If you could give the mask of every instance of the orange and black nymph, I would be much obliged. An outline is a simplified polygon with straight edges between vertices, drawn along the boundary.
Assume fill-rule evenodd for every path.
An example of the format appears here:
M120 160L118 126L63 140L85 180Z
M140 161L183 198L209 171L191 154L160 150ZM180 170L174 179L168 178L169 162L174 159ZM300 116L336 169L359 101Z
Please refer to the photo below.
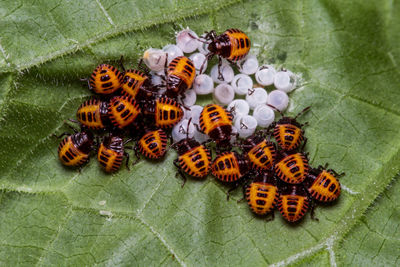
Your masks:
M249 137L240 144L239 143L239 147L246 153L250 163L253 168L260 171L271 170L274 165L276 157L276 149L275 144L271 142L266 140L265 138L258 134L259 132Z
M241 155L236 152L224 152L216 157L213 162L211 166L211 170L213 175L219 180L225 182L235 182L244 176L249 170L249 164L247 159Z
M277 162L275 165L275 172L278 177L283 181L287 183L294 184L298 184L302 183L305 179L308 173L309 169L308 158L307 160L306 154L302 153L293 153L289 154L282 152L278 155Z
M202 178L206 176L209 172L211 167L211 151L205 146L201 144L192 138L185 138L174 144L171 147L177 150L178 154L178 158L174 160L174 165L178 168L178 172L184 180L183 186L186 180L186 178L182 171L194 177L198 178Z
M141 110L137 102L133 98L126 96L115 96L110 100L108 112L110 120L113 126L120 129L126 128L126 127L131 125L139 118L141 114Z
M207 58L211 58L213 55L217 55L230 61L236 62L244 58L249 52L251 45L249 37L242 31L238 29L229 29L220 35L216 35L215 31L211 31L203 38L211 41L208 46L208 50L211 52L207 56Z
M151 82L148 76L141 71L132 69L128 69L125 73L121 85L121 93L132 98L136 100L144 100L155 93L150 90L151 86Z
M341 190L340 182L337 179L345 173L338 174L334 170L330 169L326 169L326 167L319 166L318 168L314 169L312 168L304 181L304 185L307 189L311 196L315 199L322 202L330 202L336 200L340 196Z
M167 87L166 96L171 98L175 98L179 95L184 96L185 91L191 88L193 84L195 78L196 72L193 62L188 58L184 56L179 56L172 60L169 64L167 70L166 89Z
M118 136L114 136L106 136L103 140L98 149L97 157L100 164L104 171L108 173L114 172L120 169L124 156L126 157L126 166L129 170L128 164L129 160L129 154L125 150L124 146L125 144L122 138Z
M260 172L253 172L249 175L246 176L250 178L246 181L247 185L244 186L245 197L249 206L253 213L262 216L271 213L272 217L274 216L273 210L277 204L279 194L278 192L277 181L275 177L273 172L265 171Z
M308 209L310 205L311 200L309 198L308 193L305 188L301 185L296 185L286 184L280 186L280 193L278 201L278 208L280 212L285 219L290 222L295 222L303 218Z
M100 64L102 65L97 66L91 75L89 82L90 87L89 88L98 94L105 95L111 94L120 88L122 83L123 75L116 67L110 65L104 64Z
M299 113L293 118L284 116L280 111L273 106L269 105L270 106L281 113L282 117L279 121L272 123L269 129L273 129L273 135L278 144L283 150L288 151L292 151L298 148L302 141L304 140L303 149L306 143L306 139L304 137L304 130L301 129L304 124L298 123L296 119L302 114L310 109L310 107L305 108L304 110Z
M90 153L93 149L94 139L93 141L93 136L91 132L81 131L82 132L77 132L71 135L64 133L58 137L60 138L65 135L69 135L63 139L60 143L58 149L58 156L62 164L68 166L74 166L76 167L81 166L85 163L89 161L89 157Z
M200 122L200 128L203 133L208 135L212 140L214 140L219 148L231 148L230 140L232 135L232 121L233 117L232 114L221 106L216 104L207 104L203 109L200 115L199 124Z
M147 158L152 159L159 159L163 157L166 153L167 141L167 134L161 129L156 130L148 130L138 141L135 147L136 156L139 160L140 157L138 153L139 152Z
M148 119L158 128L168 129L173 127L175 125L182 119L183 115L183 110L180 104L175 100L171 98L166 97L162 97L155 100L145 102L143 106L143 112L147 119Z
M84 126L90 129L98 130L106 128L109 124L108 106L109 106L107 101L103 101L96 98L91 98L80 105L77 111L76 115L79 122Z

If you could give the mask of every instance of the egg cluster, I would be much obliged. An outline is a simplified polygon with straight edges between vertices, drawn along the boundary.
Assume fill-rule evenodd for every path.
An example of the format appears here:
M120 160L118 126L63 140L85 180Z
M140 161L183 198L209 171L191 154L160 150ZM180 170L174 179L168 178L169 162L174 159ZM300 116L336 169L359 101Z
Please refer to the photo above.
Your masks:
M340 175L326 167L311 168L303 149L306 144L302 125L295 119L310 108L305 109L294 118L284 116L282 111L286 109L289 100L287 94L296 87L296 76L288 70L276 71L272 65L259 65L257 58L250 54L250 40L245 33L237 29L229 29L218 36L213 30L201 36L186 28L176 35L176 45L168 45L161 49L151 48L145 51L142 60L147 66L139 65L138 70L132 69L125 70L121 58L119 71L115 66L104 64L97 66L87 81L89 88L95 95L80 105L77 111L77 120L70 119L79 124L82 129L71 134L65 133L60 136L68 135L61 141L58 150L59 159L64 165L79 167L88 161L92 151L96 152L101 167L109 173L119 170L125 157L128 170L130 157L126 149L133 149L136 157L135 164L142 156L154 160L163 158L167 152L168 137L173 138L170 147L177 151L179 157L173 162L185 183L187 175L198 178L204 178L210 173L222 182L236 186L243 185L245 189L245 196L252 211L259 215L273 214L274 207L278 207L284 218L291 222L300 220L314 201L331 202L340 195L340 185L337 179ZM195 105L197 95L213 94L214 103L203 106ZM210 75L206 74L207 65L214 56L218 56L218 63L211 68ZM275 121L275 112L281 113L282 119ZM263 86L275 87L269 94ZM217 153L213 161L211 154L213 148ZM237 68L237 75L232 67Z

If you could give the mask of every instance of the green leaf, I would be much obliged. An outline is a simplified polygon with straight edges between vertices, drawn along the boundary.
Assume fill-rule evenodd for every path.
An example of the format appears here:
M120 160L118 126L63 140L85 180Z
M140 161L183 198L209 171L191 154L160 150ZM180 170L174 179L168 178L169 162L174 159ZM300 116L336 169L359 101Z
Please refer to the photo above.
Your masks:
M399 265L400 246L399 173L400 163L400 115L399 72L400 10L399 3L390 1L265 1L226 1L218 0L180 1L104 1L4 1L0 9L0 185L1 192L0 207L0 264L5 265L161 265L310 265ZM305 132L309 140L307 146L313 167L329 161L331 168L347 173L341 180L344 190L337 204L319 206L316 211L319 222L311 220L308 214L300 224L292 225L285 222L278 213L274 221L268 222L252 215L245 203L237 204L235 200L242 198L240 190L235 193L233 201L226 202L225 193L228 188L210 176L203 180L190 179L182 190L175 176L176 170L172 163L177 154L171 150L162 162L141 161L130 172L123 168L114 175L103 174L94 158L81 172L65 168L57 160L58 141L52 135L68 131L63 120L74 117L77 107L91 94L78 79L89 75L98 63L118 60L124 54L127 66L133 67L145 49L174 42L174 32L187 25L198 32L215 29L218 33L233 27L243 29L252 39L252 51L263 61L290 69L301 75L301 87L290 95L291 102L288 113L294 114L308 105L313 109L300 120L310 122ZM201 99L202 104L212 100L206 97Z

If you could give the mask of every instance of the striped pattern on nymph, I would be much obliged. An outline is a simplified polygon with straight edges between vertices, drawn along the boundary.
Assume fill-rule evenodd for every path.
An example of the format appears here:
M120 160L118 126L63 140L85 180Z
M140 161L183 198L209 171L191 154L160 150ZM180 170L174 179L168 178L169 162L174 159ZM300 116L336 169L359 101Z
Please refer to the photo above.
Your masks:
M157 99L155 102L155 108L154 112L155 126L158 127L166 129L167 128L171 128L175 125L182 119L183 115L183 111L181 107L178 103L178 102L173 99L165 97L164 97Z
M108 121L108 103L95 98L91 98L80 105L77 111L76 115L79 122L90 129L101 129L105 128Z
M278 200L278 188L274 185L270 183L259 181L253 182L248 186L246 187L245 196L249 206L251 210L255 213L259 215L264 215L273 210Z
M286 156L278 162L275 166L275 171L278 177L283 181L287 183L294 184L298 184L304 181L309 170L308 160L303 153L295 153Z
M235 29L227 29L223 34L227 35L230 41L231 46L230 47L230 52L228 57L227 58L228 60L236 62L244 58L248 53L251 45L249 37L243 32L241 30Z
M123 79L123 75L118 69L113 66L105 64L101 64L94 70L90 78L90 84L91 88L95 93L100 94L110 94L114 92L120 88Z
M172 60L168 66L168 70L167 72L168 76L175 76L182 80L186 86L186 89L191 88L195 77L196 72L195 69L193 62L188 58L184 56L179 56Z
M211 159L211 155L209 150L203 145L200 145L196 147L179 156L178 159L179 164L183 171L192 176L200 178L206 176L210 169Z
M234 182L238 180L249 171L247 160L239 154L235 152L224 152L215 158L215 159L211 166L212 174L218 179L225 182Z
M147 76L142 72L138 70L134 70L130 69L125 72L122 82L121 87L123 96L124 95L129 96L135 99L141 87L147 82L149 82L149 77Z
M125 96L116 96L111 99L109 107L109 116L112 124L118 128L122 129L128 126L134 122L137 117L141 114L141 110L139 106L135 100L129 97Z
M117 171L121 166L123 159L123 151L116 151L106 147L103 143L100 146L98 153L98 160L104 170L109 173Z
M303 218L309 207L310 202L307 196L306 190L300 185L289 185L284 188L280 194L278 202L278 208L280 212L285 219L290 222L294 222L299 220Z
M233 117L231 113L226 110L222 107L218 105L214 104L207 104L203 109L200 115L200 127L202 131L203 132L209 136L210 132L219 127L225 126L227 125L232 126L232 121Z
M147 132L142 138L141 137L137 144L140 152L141 153L146 157L152 159L158 159L164 156L164 155L166 151L167 142L167 138L166 134L163 130L159 129L157 130Z
M340 183L331 170L324 170L312 169L306 179L304 183L307 189L314 199L324 202L330 202L336 200L339 196L341 192L341 188Z
M275 128L273 134L277 142L283 149L287 151L291 151L295 149L299 146L300 142L304 140L303 134L301 129L295 125L291 124L280 124L278 123Z

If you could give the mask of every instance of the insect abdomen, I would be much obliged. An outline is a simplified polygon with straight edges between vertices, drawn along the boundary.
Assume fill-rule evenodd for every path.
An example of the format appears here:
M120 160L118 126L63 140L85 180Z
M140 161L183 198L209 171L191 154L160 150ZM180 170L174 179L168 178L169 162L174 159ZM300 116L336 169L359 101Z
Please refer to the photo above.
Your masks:
M255 213L259 215L264 215L271 211L275 206L277 202L278 198L278 192L276 186L268 183L260 182L252 182L246 189L246 198L249 206L251 210Z
M90 85L94 92L100 94L110 94L114 92L120 88L123 77L122 73L121 73L113 66L105 64L101 64L94 70L90 78Z
M241 30L235 29L229 29L223 33L229 37L230 43L231 44L229 57L227 59L235 62L240 60L244 58L248 53L251 45L249 37L243 32Z
M304 216L307 211L309 206L309 202L307 198L305 196L291 195L282 195L279 197L278 206L279 210L283 217L290 222L294 222L299 220Z
M325 170L323 170L317 177L317 178L309 189L310 194L311 193L312 197L320 201L325 202L329 202L334 200L338 198L341 192L341 187L339 181L331 174Z
M193 149L180 156L179 156L178 160L182 170L192 176L200 178L205 176L209 173L211 162L211 158L210 151L202 145L201 145Z
M67 166L80 166L87 162L89 155L80 151L75 145L72 140L71 136L68 136L62 140L58 148L58 154L59 158L62 163L63 164Z
M297 148L303 140L304 138L301 129L294 125L290 124L278 124L275 128L273 134L277 142L283 149L287 151L291 151Z
M160 129L159 130L151 131L145 134L138 142L139 151L146 157L152 159L158 159L164 156L164 155L166 151L167 141L167 137L164 131Z
M130 97L124 96L116 96L111 99L109 107L109 114L111 122L113 125L121 129L126 127L134 122L136 118L140 115L141 111L136 101Z
M108 148L106 148L102 143L98 151L98 160L103 169L108 173L117 171L120 167L122 163L123 159L123 153L120 153Z
M270 143L269 142L268 144L266 140L264 140L251 149L247 154L248 157L253 167L257 169L258 170L268 170L272 168L275 161L276 153L275 147Z
M308 173L309 167L307 158L303 154L299 153L295 153L287 156L280 161L275 165L275 171L278 177L285 182L292 184L298 184L304 181Z

